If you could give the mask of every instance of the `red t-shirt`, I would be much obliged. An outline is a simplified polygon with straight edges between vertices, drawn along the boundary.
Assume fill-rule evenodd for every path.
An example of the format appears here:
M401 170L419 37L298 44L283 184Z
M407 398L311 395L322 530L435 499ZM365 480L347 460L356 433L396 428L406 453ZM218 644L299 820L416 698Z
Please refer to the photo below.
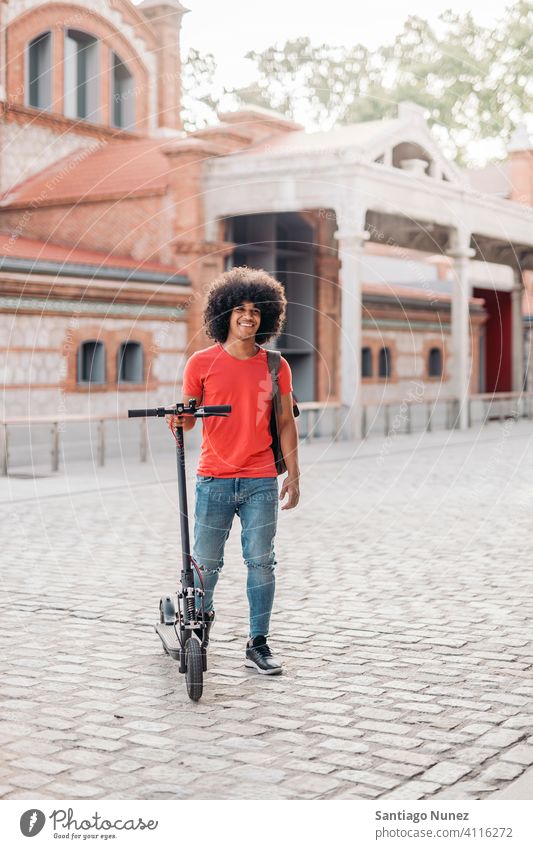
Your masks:
M262 348L253 356L245 360L238 359L229 354L221 344L217 343L209 348L194 353L187 362L184 370L182 395L185 401L193 397L202 397L202 404L213 405L231 404L232 410L228 417L211 417L203 420L202 450L197 471L200 475L224 478L239 477L277 477L271 443L270 427L272 382L268 366L266 350ZM279 388L282 395L292 392L292 378L289 364L282 356L279 371Z

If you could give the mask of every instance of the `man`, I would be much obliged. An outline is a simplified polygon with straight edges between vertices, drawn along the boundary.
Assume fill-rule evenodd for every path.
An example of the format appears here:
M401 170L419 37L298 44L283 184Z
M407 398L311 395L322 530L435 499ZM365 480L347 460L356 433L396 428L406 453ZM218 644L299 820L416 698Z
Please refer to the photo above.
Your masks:
M285 359L281 358L278 381L281 400L278 434L288 473L279 492L270 431L272 383L265 350L258 344L276 337L282 329L286 310L286 299L282 285L262 270L238 267L221 275L211 284L203 317L205 330L215 344L192 355L186 364L183 376L183 397L186 403L193 396L198 404L231 404L232 411L228 418L208 418L203 423L202 448L197 473L193 557L201 574L205 592L204 606L209 630L214 619L213 594L223 565L224 547L236 513L240 518L242 551L247 570L247 592L250 614L250 632L245 654L245 664L263 674L280 674L282 664L274 658L267 641L275 587L274 569L275 565L274 542L277 524L278 500L283 502L281 509L293 509L299 502L298 435L292 407L292 381L290 367ZM193 417L167 416L171 429L181 424L186 431L195 425ZM195 572L196 586L201 584Z

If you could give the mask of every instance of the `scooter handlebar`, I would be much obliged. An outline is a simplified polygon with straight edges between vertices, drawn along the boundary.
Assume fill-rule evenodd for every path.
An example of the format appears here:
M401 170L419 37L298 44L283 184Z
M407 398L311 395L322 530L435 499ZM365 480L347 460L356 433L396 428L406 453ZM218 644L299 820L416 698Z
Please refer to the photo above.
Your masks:
M181 413L175 407L167 408L163 407L143 409L132 409L128 410L128 417L163 417L167 415L193 415L198 418L202 418L210 416L227 416L231 411L231 405L208 405L206 406L201 406L192 410L184 409Z

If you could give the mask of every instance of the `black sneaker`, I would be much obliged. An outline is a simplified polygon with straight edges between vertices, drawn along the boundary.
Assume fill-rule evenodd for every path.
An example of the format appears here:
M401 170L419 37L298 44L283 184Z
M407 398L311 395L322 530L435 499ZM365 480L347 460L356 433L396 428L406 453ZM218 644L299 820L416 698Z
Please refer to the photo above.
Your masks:
M205 647L207 647L209 643L210 631L215 619L215 610L208 612L204 612L204 617L206 625L205 636ZM199 629L194 629L194 632L198 637L202 642L202 628L197 628ZM197 616L199 619L201 615L200 611L197 611Z
M282 673L282 667L280 662L276 661L273 657L265 636L258 636L248 642L246 649L246 653L245 666L256 669L261 674L273 675Z

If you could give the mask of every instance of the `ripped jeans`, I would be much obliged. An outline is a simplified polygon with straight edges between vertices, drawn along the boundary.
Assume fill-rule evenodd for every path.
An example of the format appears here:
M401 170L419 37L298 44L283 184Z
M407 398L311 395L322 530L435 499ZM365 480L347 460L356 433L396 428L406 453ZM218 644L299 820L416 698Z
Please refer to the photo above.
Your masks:
M213 593L223 566L224 548L236 513L241 520L241 542L244 561L247 567L247 592L250 614L250 638L268 634L275 589L274 567L276 563L274 552L274 540L277 526L278 506L278 478L218 478L197 475L195 512L193 557L201 572L205 591L204 603L206 612L213 610ZM195 569L194 575L196 587L201 585Z

